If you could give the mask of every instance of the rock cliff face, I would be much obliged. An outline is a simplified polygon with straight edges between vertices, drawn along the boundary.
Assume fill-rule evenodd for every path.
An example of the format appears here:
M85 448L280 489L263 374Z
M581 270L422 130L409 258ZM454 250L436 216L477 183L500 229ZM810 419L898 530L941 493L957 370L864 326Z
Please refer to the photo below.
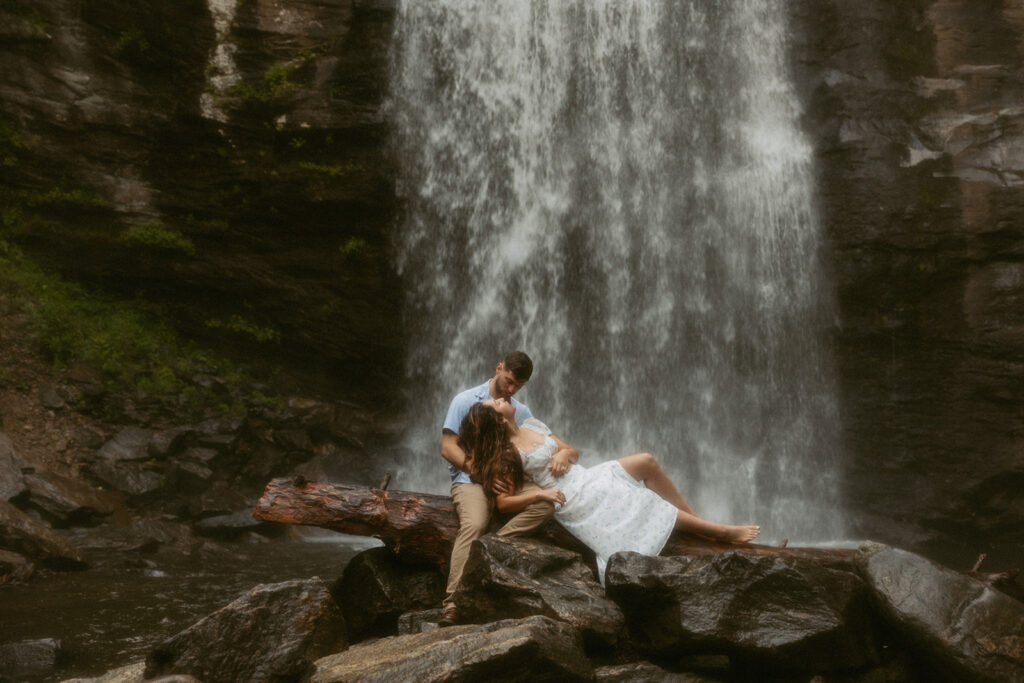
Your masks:
M386 126L380 110L386 79L390 13L378 3L351 1L188 0L178 3L3 0L0 9L0 85L6 201L19 204L20 216L4 218L14 238L32 255L56 264L65 274L112 291L161 303L189 335L289 365L305 382L338 383L350 391L394 376L402 339L396 322L398 293L387 260L388 231L394 209L392 176L385 151Z
M845 1L801 4L794 17L801 37L795 48L795 71L807 99L807 124L816 139L821 206L840 313L833 346L838 361L847 451L846 500L860 535L887 536L898 542L939 552L954 537L964 542L960 552L985 549L1010 556L1020 548L1024 492L1024 228L1024 9L1016 2L944 0L892 3Z
M0 0L0 172L5 202L3 236L76 279L161 304L191 336L285 365L308 385L378 406L391 400L402 375L401 286L390 263L389 245L398 210L387 145L386 89L393 2L365 0L204 0L83 3L70 0ZM844 504L855 520L853 532L940 554L958 538L956 552L1014 550L1024 541L1024 204L1024 8L1010 0L805 0L787 5L793 24L793 73L805 101L805 124L816 142L820 207L839 312L832 343L839 372L847 457Z

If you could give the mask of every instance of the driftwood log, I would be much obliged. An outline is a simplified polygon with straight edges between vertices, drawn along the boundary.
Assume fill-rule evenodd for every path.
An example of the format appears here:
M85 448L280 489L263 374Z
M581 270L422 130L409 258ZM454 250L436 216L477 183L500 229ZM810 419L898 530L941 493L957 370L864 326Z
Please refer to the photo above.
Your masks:
M253 513L255 518L263 521L319 527L349 534L378 538L404 561L413 564L429 564L447 568L452 546L458 530L458 522L451 499L446 496L394 490L385 490L345 484L318 484L292 478L277 478L268 484ZM852 570L856 551L848 549L776 547L752 544L730 545L675 532L662 552L663 555L704 555L733 549L751 553L806 557L836 568ZM589 558L593 554L553 520L533 535L560 547L582 552Z

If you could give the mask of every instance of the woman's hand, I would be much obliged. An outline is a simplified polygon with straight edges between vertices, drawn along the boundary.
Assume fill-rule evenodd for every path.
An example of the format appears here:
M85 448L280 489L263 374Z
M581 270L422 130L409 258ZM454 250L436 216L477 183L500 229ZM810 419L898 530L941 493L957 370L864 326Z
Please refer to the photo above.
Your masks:
M559 489L544 489L536 493L537 499L539 501L547 501L557 505L563 505L566 501L565 494Z
M557 478L562 476L567 473L573 462L572 454L575 452L570 449L563 449L558 451L551 457L551 461L549 465L549 470L552 475Z

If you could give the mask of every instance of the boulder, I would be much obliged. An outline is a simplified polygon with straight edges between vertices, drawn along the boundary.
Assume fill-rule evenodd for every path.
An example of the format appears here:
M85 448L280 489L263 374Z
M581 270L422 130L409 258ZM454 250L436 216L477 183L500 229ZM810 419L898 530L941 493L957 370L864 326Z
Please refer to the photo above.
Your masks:
M149 443L149 451L154 457L161 458L167 457L174 454L183 448L189 437L193 435L193 430L186 427L177 427L173 428L160 430L153 433Z
M86 564L80 552L63 538L45 525L33 519L13 505L5 501L0 501L0 547L21 554L45 567L61 570L85 569Z
M60 666L65 657L61 641L49 638L8 643L0 645L0 671L9 676L37 676L53 672L56 668Z
M403 613L398 619L398 635L405 635L424 632L436 629L443 612L443 608L436 608L428 610L416 611Z
M931 663L937 674L951 681L1024 681L1024 604L972 578L938 565L925 558L903 550L877 544L866 544L862 549L861 571L885 619L919 655L919 659Z
M608 666L595 669L594 676L595 683L717 683L720 679L693 673L677 673L666 670L652 663L644 661Z
M23 502L40 511L56 527L95 524L100 518L110 515L123 506L125 498L121 495L95 488L78 479L68 477L47 471L40 471L25 475L25 482L29 493Z
M342 575L332 588L332 595L344 614L350 642L358 642L369 637L397 634L397 619L404 612L421 610L438 605L445 596L446 578L437 568L412 566L402 563L388 548L376 547L357 554L346 566Z
M592 681L591 667L584 655L581 637L575 629L566 623L540 616L520 620L510 619L483 625L463 625L403 636L395 636L352 647L348 650L316 661L309 683L324 683L368 681L416 681L420 683L435 681Z
M207 517L197 522L192 526L198 535L213 538L227 540L232 540L247 532L266 531L270 533L281 530L264 522L254 519L250 509L244 509L225 515Z
M126 461L98 460L92 464L89 471L95 477L105 484L116 490L132 496L144 496L155 493L161 489L164 483L164 479L162 474L142 463Z
M455 599L462 620L481 623L511 617L519 618L535 615L543 615L569 623L580 631L588 647L614 646L624 625L623 612L605 594L604 590L595 580L593 572L579 554L534 539L506 537L489 534L473 543Z
M651 557L634 553L617 553L610 559L606 579L608 595L623 608L633 643L649 653L676 656L687 653L725 653L738 665L785 671L823 672L864 667L877 661L869 615L869 602L863 581L855 573L827 568L812 561L796 557L768 556L735 551L700 557Z
M157 646L146 658L145 677L150 678L175 673L192 675L206 683L235 683L239 681L293 680L301 677L313 661L346 647L343 617L322 580L315 577L308 580L296 580L257 586L231 603Z
M27 490L27 486L24 480L24 473L26 469L30 469L29 464L15 452L12 442L7 435L0 432L0 500L7 501L19 496Z
M149 447L153 435L152 431L137 427L126 427L104 444L97 452L97 456L102 460L108 462L135 461L147 460L150 456Z
M139 662L109 671L99 677L89 678L77 678L65 680L61 683L201 683L198 679L190 675L180 674L164 676L154 679L145 678L145 662Z
M34 572L34 565L26 558L22 555L17 553L5 550L0 550L0 585L11 582L23 581L31 577Z

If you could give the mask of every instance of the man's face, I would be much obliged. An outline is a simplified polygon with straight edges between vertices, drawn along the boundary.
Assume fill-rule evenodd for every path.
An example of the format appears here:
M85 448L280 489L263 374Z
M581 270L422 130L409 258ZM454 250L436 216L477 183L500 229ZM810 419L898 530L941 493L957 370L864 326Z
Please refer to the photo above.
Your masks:
M504 369L503 365L499 362L496 372L494 386L498 398L509 399L523 387L526 382L520 380L510 371Z

